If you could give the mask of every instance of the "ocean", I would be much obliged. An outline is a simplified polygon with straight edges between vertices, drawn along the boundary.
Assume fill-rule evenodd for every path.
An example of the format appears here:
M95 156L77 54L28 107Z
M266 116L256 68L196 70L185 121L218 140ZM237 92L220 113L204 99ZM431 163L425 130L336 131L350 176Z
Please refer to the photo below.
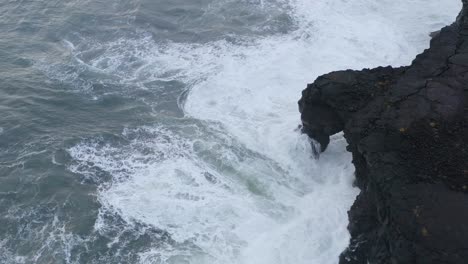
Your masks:
M0 263L125 263L194 264L337 264L339 254L348 246L347 213L360 189L353 187L354 169L342 134L334 135L328 150L316 158L312 153L310 140L299 132L300 116L297 103L303 89L319 75L335 70L408 65L415 56L429 46L429 34L454 21L462 3L457 0L301 0L1 0L0 5Z

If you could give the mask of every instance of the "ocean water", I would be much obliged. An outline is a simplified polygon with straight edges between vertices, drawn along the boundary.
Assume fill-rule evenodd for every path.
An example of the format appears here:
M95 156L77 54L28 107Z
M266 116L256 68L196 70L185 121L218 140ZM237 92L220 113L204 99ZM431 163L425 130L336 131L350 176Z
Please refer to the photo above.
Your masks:
M333 136L329 148L317 160L312 154L310 140L296 129L301 122L296 103L303 89L319 75L334 70L406 64L429 45L429 33L453 21L462 5L459 0L373 0L74 0L4 0L0 5L0 263L109 263L232 264L333 264L349 242L347 212L360 190L353 187L354 169L342 135Z

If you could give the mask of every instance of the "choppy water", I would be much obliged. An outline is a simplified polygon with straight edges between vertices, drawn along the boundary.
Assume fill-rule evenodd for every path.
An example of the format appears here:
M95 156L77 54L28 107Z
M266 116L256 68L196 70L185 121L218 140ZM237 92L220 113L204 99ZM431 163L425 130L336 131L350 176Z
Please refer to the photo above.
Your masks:
M348 244L347 212L359 190L352 187L353 168L342 137L336 134L327 152L317 160L313 160L308 139L295 130L300 121L296 103L303 88L320 74L338 69L408 64L414 56L428 46L429 33L454 20L460 6L459 0L354 0L68 0L3 0L0 7L0 263L129 263L316 264L337 263L337 257Z

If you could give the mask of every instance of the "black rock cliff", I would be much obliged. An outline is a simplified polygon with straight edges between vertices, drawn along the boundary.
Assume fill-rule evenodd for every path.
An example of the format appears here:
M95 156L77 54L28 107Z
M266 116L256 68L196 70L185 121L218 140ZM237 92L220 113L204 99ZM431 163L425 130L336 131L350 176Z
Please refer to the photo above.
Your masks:
M350 222L348 228L351 234L350 247L340 256L340 263L369 263L373 264L396 263L468 263L468 135L467 131L468 113L468 0L463 0L463 8L455 23L444 28L432 38L429 49L417 56L410 66L397 68L385 67L355 71L350 70L333 72L319 77L303 91L299 104L304 132L322 144L322 151L326 149L331 135L342 130L348 143L347 151L352 152L356 173L356 185L362 190L348 214Z

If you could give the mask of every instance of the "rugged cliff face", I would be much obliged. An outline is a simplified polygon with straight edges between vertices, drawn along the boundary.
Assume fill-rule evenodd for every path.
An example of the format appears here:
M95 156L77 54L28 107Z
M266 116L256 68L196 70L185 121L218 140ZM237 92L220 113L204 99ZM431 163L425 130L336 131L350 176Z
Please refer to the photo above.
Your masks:
M339 263L468 263L468 134L467 130L468 112L468 0L463 0L464 7L455 23L443 29L431 39L430 48L417 56L410 66L398 68L384 67L359 71L343 71L333 72L320 77L303 91L299 106L303 123L303 131L321 143L323 152L329 142L329 136L343 130L356 170L356 185L362 190L349 212L351 240L349 248L342 254Z

